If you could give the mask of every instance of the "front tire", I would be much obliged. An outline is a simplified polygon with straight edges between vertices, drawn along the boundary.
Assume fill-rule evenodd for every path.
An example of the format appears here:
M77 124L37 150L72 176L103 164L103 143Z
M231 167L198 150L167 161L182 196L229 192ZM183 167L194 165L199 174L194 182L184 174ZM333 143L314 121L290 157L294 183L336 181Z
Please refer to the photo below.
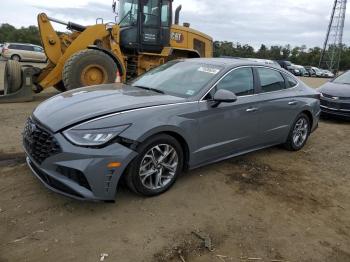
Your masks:
M11 58L11 60L19 62L21 61L21 59L19 55L12 55Z
M20 63L14 60L8 60L6 63L5 67L4 80L4 93L5 95L14 93L18 91L21 87L22 81L22 72Z
M310 134L311 126L311 122L309 118L306 114L302 113L298 115L298 116L294 122L289 133L287 141L285 144L285 148L288 150L293 151L297 151L303 148L305 145L307 141Z
M117 65L111 57L101 51L89 49L87 49L78 52L70 57L66 62L62 73L62 77L64 85L67 90L72 90L81 87L88 86L111 83L115 83L117 69Z
M164 134L153 137L149 139L143 144L142 144L138 150L139 154L132 162L128 168L126 174L126 182L129 188L136 193L149 197L158 195L164 193L172 187L183 168L183 151L181 146L177 140L174 137Z

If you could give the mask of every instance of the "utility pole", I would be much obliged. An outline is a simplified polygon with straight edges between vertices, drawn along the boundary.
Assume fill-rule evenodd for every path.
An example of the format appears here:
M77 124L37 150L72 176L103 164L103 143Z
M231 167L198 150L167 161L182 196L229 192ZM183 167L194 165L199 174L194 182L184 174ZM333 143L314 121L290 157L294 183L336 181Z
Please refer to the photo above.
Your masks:
M328 28L319 63L319 68L327 69L335 73L338 73L340 61L341 57L341 53L343 48L343 34L345 18L347 0L335 0L334 3Z

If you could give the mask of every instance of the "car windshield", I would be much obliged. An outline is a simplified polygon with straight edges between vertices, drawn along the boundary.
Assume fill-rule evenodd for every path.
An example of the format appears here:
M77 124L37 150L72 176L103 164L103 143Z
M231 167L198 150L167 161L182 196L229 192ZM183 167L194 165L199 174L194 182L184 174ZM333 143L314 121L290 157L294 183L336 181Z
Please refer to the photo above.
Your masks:
M333 83L343 84L347 84L350 85L350 71L346 72L333 80Z
M158 90L163 93L183 97L189 97L195 95L219 73L224 68L219 66L194 62L175 60L160 66L148 72L131 82L132 86L148 89Z

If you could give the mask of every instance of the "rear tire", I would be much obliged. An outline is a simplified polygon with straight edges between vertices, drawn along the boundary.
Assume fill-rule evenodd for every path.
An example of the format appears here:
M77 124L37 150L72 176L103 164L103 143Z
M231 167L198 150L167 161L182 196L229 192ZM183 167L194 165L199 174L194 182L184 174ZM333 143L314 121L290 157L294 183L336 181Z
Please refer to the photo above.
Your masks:
M7 61L5 66L4 81L4 93L5 95L14 93L18 91L21 87L22 81L22 73L21 66L19 62L12 60L8 60L10 61Z
M11 58L11 60L19 62L21 61L21 59L19 55L12 55Z
M63 70L62 77L64 85L66 90L70 90L75 89L80 87L110 83L114 83L116 79L117 65L113 59L108 55L101 51L89 49L87 49L76 53L69 58L66 62Z
M309 118L306 114L302 113L300 114L299 114L291 127L288 137L287 141L284 145L287 150L292 151L297 151L301 149L305 146L306 143L310 134L311 127L311 123Z
M134 191L135 193L150 197L164 193L172 187L183 168L183 151L178 141L170 135L162 134L150 138L142 144L138 149L139 155L132 161L127 170L125 179L126 183L130 190ZM152 161L151 155L152 155L156 161Z

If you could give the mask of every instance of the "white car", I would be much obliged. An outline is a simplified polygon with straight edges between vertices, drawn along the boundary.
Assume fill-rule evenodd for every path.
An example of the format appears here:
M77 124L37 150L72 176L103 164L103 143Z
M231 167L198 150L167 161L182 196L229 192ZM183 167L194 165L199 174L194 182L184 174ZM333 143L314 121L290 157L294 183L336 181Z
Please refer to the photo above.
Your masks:
M44 49L40 46L31 44L17 43L5 43L2 49L2 54L3 58L10 60L21 61L46 62L47 58L45 54Z
M324 77L329 78L334 78L335 76L331 71L327 70L323 70Z
M316 67L311 67L311 68L315 73L317 78L318 77L323 77L324 75L324 74L323 70Z

